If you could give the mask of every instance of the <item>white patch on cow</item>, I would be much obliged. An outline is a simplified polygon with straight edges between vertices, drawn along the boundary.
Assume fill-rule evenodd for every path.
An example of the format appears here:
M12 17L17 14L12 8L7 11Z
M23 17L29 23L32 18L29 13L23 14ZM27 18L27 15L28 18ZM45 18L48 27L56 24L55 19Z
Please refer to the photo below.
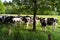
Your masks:
M11 19L15 22L15 25L16 27L19 21L20 25L22 24L22 19L20 18L15 18Z
M45 21L47 25L47 18L45 18Z
M3 17L1 16L0 16L1 19Z
M20 18L13 18L13 21L20 21Z
M47 20L47 18L44 19Z

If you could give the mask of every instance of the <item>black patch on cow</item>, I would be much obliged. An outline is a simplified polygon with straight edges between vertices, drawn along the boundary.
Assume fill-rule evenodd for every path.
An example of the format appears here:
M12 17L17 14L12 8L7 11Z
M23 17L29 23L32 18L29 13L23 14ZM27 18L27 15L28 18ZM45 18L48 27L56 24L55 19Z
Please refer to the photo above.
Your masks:
M47 18L47 25L51 25L55 22L54 18Z
M7 16L4 21L4 23L14 23L12 19L13 18L15 17L11 16Z
M46 26L45 18L43 18L41 19L40 20L42 26Z

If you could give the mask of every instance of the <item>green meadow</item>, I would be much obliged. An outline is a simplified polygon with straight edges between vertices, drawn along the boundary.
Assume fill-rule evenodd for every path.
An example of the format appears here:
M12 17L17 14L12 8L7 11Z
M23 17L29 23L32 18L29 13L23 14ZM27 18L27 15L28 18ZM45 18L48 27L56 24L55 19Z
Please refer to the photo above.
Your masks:
M60 40L60 16L56 15L52 16L54 15L38 15L36 16L48 18L49 17L58 18L58 21L55 31L52 31L52 26L47 26L46 28L46 32L42 31L42 27L39 21L36 23L36 30L34 31L32 31L32 24L28 25L30 26L28 27L27 28L25 23L23 23L22 26L19 26L19 25L20 24L16 24L18 25L17 27L15 27L11 24L6 24L0 23L0 40L48 40L48 34L50 33L52 36L52 40ZM11 34L9 36L9 29L11 29Z

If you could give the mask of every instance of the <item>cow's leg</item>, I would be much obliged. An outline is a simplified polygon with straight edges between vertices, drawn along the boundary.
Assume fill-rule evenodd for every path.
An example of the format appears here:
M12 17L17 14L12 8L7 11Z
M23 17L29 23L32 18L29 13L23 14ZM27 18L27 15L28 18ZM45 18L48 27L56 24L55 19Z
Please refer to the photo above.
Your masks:
M11 24L15 27L16 25L16 21L14 20L12 21L15 23Z
M32 28L33 26L33 22L31 22Z
M14 27L17 27L17 22L15 20Z
M28 28L29 24L29 22L26 23L27 27L25 28Z
M20 27L22 25L22 21L20 21Z
M16 28L18 25L18 21L16 21Z
M8 34L10 35L12 31L11 28L8 30L10 32Z
M27 28L29 24L27 21L26 25L27 23Z
M55 31L57 23L55 22L54 22L52 27L52 31Z
M41 28L43 29L41 30L46 31L46 27L45 26Z

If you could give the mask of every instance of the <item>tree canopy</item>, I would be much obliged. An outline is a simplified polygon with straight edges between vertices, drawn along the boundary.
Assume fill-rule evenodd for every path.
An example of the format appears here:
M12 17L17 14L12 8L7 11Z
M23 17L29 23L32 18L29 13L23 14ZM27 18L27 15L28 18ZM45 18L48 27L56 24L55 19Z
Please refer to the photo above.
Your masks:
M0 1L0 14L5 13L5 7L2 2L1 0Z
M3 7L5 4L6 10L5 8L6 11L5 12L9 13L18 14L16 13L21 14L33 14L32 10L33 12L33 0L12 0L12 2L8 1L10 2L5 1ZM37 14L41 15L60 15L60 0L39 0L35 1L37 2L36 7L37 5ZM2 3L3 2L0 2L0 6ZM4 7L3 8L4 10ZM50 12L51 12L51 13L50 14ZM54 14L52 14L52 13L53 13Z

